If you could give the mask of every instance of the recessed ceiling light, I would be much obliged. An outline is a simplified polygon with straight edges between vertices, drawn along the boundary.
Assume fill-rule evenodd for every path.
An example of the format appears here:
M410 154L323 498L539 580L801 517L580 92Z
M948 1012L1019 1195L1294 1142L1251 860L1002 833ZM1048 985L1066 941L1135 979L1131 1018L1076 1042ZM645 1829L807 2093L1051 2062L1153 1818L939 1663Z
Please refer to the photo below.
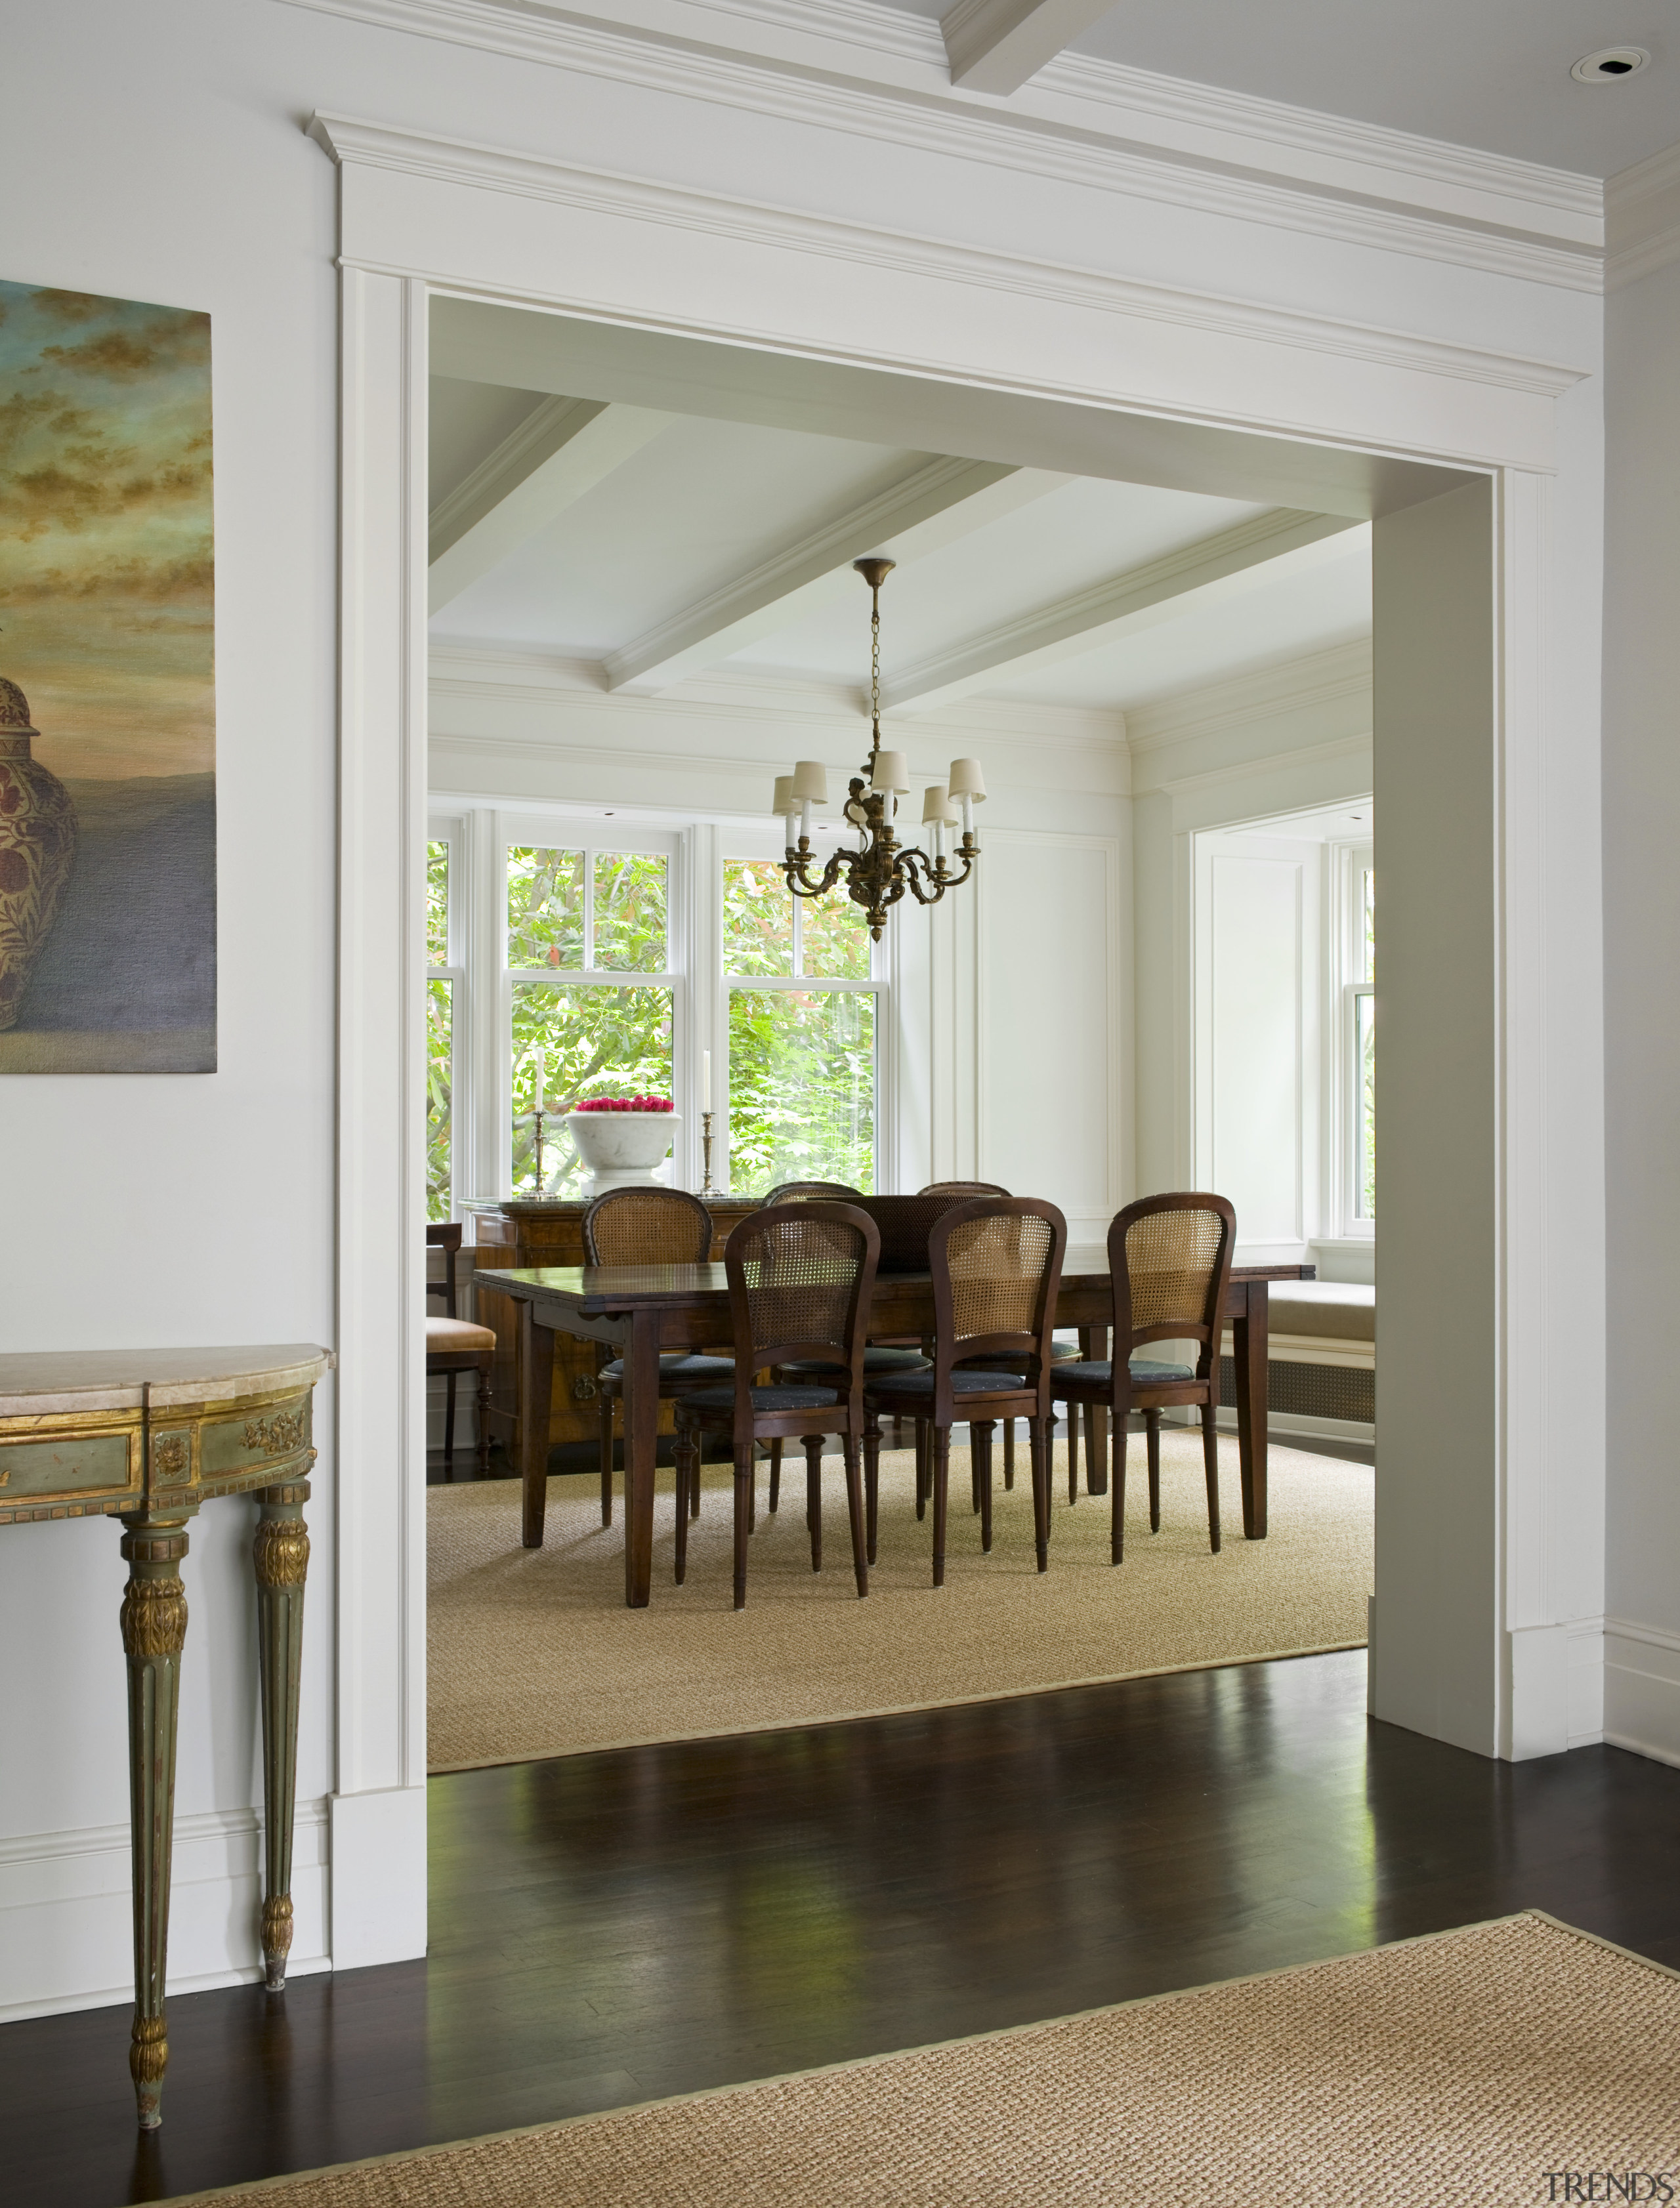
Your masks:
M1575 80L1585 83L1608 83L1619 81L1643 69L1652 58L1647 51L1633 46L1618 46L1596 51L1575 62L1570 72Z

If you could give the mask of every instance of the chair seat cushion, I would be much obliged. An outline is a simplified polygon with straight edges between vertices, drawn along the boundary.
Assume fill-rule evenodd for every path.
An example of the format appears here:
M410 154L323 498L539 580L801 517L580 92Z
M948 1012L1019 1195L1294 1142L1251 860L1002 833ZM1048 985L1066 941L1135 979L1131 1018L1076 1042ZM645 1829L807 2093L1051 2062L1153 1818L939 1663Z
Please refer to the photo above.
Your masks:
M990 1395L1023 1392L1021 1376L1005 1371L980 1371L957 1368L950 1376L954 1395ZM934 1383L934 1373L931 1365L919 1371L890 1374L867 1384L870 1397L931 1397Z
M495 1349L496 1338L492 1329L471 1323L446 1317L429 1317L426 1321L426 1346L428 1354L445 1353L476 1353Z
M1089 1360L1058 1365L1052 1369L1053 1394L1063 1383L1107 1389L1112 1385L1113 1367L1110 1360ZM1130 1370L1133 1387L1173 1384L1195 1380L1194 1368L1180 1365L1135 1357L1131 1360Z
M674 1353L660 1356L660 1375L662 1383L673 1378L717 1379L731 1377L735 1367L731 1358L701 1353ZM623 1359L615 1359L602 1368L597 1378L622 1380Z
M873 1346L864 1351L865 1376L929 1369L930 1360L914 1349ZM803 1377L843 1371L844 1368L813 1360L802 1360L783 1365L781 1369L785 1374Z
M754 1385L749 1391L753 1410L771 1412L823 1408L834 1405L840 1399L834 1389L813 1386L786 1385ZM733 1386L700 1389L689 1392L681 1400L683 1407L728 1411L733 1408L736 1394Z

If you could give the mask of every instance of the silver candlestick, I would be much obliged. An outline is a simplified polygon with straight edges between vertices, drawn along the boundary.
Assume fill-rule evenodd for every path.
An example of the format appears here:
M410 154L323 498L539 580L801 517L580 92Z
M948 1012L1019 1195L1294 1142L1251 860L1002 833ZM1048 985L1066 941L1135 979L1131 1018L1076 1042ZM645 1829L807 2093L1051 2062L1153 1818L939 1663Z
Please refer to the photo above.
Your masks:
M703 1184L701 1194L705 1196L720 1193L713 1186L711 1176L712 1130L713 1113L709 1109L702 1112Z
M544 1121L557 1115L541 1107L515 1117L514 1126L532 1125L535 1130L535 1192L540 1197L544 1192L543 1151L544 1137Z

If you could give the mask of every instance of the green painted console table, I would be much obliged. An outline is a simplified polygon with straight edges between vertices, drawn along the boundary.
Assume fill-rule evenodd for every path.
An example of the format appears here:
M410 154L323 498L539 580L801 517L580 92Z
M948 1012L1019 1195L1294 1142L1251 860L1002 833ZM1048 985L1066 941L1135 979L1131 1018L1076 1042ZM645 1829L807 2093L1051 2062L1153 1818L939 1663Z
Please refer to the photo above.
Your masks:
M302 1511L310 1492L312 1389L335 1360L313 1345L0 1355L0 1526L75 1517L120 1517L129 1575L119 1618L128 1671L135 1997L129 2060L141 2128L158 2126L167 2056L165 1997L180 1663L188 1618L180 1566L188 1551L187 1525L206 1499L254 1492L261 1504L255 1539L265 1786L265 1872L261 1935L268 1989L283 1989L292 1932L291 1884L303 1606L309 1544Z

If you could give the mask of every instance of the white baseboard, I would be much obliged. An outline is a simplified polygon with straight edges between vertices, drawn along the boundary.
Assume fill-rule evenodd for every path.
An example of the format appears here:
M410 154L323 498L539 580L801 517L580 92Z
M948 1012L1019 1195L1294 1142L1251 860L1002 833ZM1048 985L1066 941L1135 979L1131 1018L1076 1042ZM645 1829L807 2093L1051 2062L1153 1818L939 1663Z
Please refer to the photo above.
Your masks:
M1604 1740L1612 1744L1674 1766L1680 1766L1680 1635L1627 1620L1607 1617L1604 1632Z
M132 2001L131 1837L125 1823L69 1832L17 1836L0 1842L0 2021ZM172 1995L261 1979L261 1818L249 1809L178 1815L175 1826L168 1983ZM300 1975L327 1968L327 1815L324 1800L297 1805L292 1882L296 1930L290 1970Z
M1267 1422L1268 1438L1287 1445L1293 1436L1306 1441L1315 1437L1374 1444L1377 1429L1372 1423L1314 1417L1300 1413L1279 1413L1269 1410ZM1221 1432L1234 1432L1237 1428L1237 1413L1233 1406L1221 1404L1215 1418ZM1186 1424L1194 1422L1194 1412L1186 1416Z

